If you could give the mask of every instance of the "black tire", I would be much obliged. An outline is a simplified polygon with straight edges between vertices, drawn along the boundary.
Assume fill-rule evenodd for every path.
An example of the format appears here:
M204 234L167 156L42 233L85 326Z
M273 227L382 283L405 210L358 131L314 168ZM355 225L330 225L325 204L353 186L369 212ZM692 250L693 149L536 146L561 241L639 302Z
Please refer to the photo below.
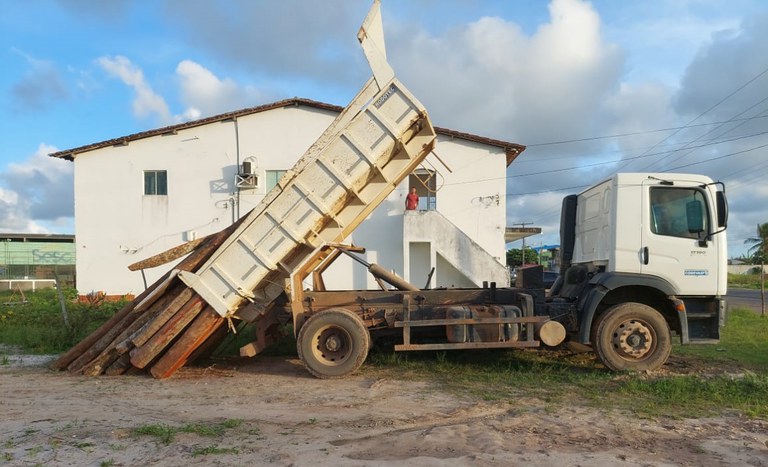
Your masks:
M299 332L297 340L297 347L298 355L308 371L313 375L322 379L341 378L352 373L360 368L367 356L371 342L370 335L363 323L354 313L343 309L328 309L320 312L312 316L304 323Z
M607 313L605 312L600 313L600 314L593 316L590 332L590 343L594 350L598 346L596 345L597 331L599 327L600 323Z
M671 336L669 327L663 316L655 309L640 303L629 302L610 307L598 320L593 346L599 358L605 366L614 371L642 371L659 369L667 360L671 351Z

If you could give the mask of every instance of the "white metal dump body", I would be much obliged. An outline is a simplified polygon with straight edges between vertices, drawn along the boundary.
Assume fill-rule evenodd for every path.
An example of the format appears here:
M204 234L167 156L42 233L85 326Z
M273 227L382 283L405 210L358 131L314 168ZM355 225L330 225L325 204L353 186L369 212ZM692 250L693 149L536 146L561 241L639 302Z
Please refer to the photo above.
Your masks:
M280 180L276 186L202 267L195 272L180 271L178 276L222 316L232 316L246 300L265 306L282 292L286 280L297 266L323 245L344 240L434 148L435 133L424 107L395 77L386 60L378 6L376 1L358 35L374 75L319 139Z

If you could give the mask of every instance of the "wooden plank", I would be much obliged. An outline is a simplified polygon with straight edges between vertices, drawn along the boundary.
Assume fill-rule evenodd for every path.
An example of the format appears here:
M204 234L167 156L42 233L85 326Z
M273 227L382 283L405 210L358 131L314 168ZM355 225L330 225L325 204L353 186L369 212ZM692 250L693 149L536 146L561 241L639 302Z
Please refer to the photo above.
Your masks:
M80 355L80 356L67 366L67 370L74 373L81 372L83 368L100 355L110 350L110 346L115 339L123 331L128 328L139 315L133 312L133 308L121 321L110 327L104 335L93 345Z
M228 326L222 325L202 344L189 356L186 363L193 363L199 360L203 360L207 358L210 358L219 346L230 333Z
M122 355L113 362L104 372L105 375L110 376L115 376L124 374L128 369L132 368L132 365L130 363L130 357L127 353Z
M189 324L198 316L206 303L197 295L193 293L193 296L143 345L134 349L130 352L132 365L139 368L144 368L151 362L156 359L175 338L180 335Z
M83 366L82 373L89 376L96 376L102 373L106 369L121 355L127 352L132 346L129 345L121 346L132 335L152 320L168 306L169 302L173 301L175 296L184 291L187 287L182 284L178 284L144 312L138 312L136 319L132 322L116 336L98 356Z
M211 236L208 236L198 239L182 244L150 257L127 266L130 271L140 271L138 270L153 268L167 263L177 259L193 251L199 246L207 240Z
M66 368L101 339L111 328L121 321L132 312L133 308L151 292L169 274L167 274L139 295L131 302L127 304L122 308L105 323L57 359L50 367L53 369L62 370Z
M222 326L225 326L226 320L219 315L212 307L208 306L197 317L194 321L179 339L162 356L152 367L150 372L155 378L162 379L172 376L178 369L186 363L188 359L195 351L203 343Z
M127 304L122 308L105 323L61 356L49 366L56 370L63 370L69 366L73 361L77 359L85 352L92 347L114 326L125 318L133 309L136 303L136 300Z
M93 375L101 374L99 370L116 358L117 355L109 345L117 345L121 342L113 343L118 335L123 337L120 341L124 340L126 336L121 336L126 329L131 325L139 314L132 315L133 307L149 295L170 276L169 272L151 286L132 302L132 309L126 314L122 320L114 322L97 341L86 350L82 352L78 358L68 365L67 369L72 372L81 372ZM187 268L195 268L207 259L216 249L219 243L224 240L229 229L225 230L209 237L207 246L201 248L194 254L184 260L180 266ZM172 295L167 291L156 299L161 303L167 304L167 297ZM157 309L157 303L153 303L148 311ZM121 353L125 353L129 349L121 347ZM135 332L139 328L135 328L130 332ZM142 325L147 324L143 321Z
M157 316L135 332L124 341L118 345L118 352L125 353L125 349L142 346L158 331L180 310L183 305L191 299L194 294L193 290L186 287L180 292L173 299Z
M207 258L232 232L241 221L241 220L218 232L171 248L165 251L145 259L132 264L128 266L128 270L135 271L152 268L163 265L182 257L190 253L198 252L197 255L189 255L197 257L190 260L186 259L180 263L180 267L183 263L182 269L191 270L200 264L200 257ZM211 250L199 252L197 250Z
M125 331L129 329L132 334L137 332L139 323L144 326L152 322L151 318L136 322L138 316L144 316L152 310L157 310L154 303L145 313L135 312L135 306L143 300L169 277L170 271L149 287L96 330L60 357L50 367L61 370L66 369L72 372L80 372L89 364L89 372L99 374L99 369L112 365L118 356L129 351L134 344L125 341ZM241 223L243 218L219 232L164 252L167 257L174 256L179 257L186 253L178 253L184 251L191 253L177 265L176 269L193 271L206 261ZM136 264L147 266L150 260L158 262L160 254ZM158 296L158 302L168 296L170 292L166 291ZM167 312L160 323L167 323ZM142 335L142 340L152 337ZM193 320L194 316L187 318Z
M102 374L106 368L107 368L119 358L119 355L113 347L108 347L93 359L85 364L79 371L81 374L88 376L98 376Z

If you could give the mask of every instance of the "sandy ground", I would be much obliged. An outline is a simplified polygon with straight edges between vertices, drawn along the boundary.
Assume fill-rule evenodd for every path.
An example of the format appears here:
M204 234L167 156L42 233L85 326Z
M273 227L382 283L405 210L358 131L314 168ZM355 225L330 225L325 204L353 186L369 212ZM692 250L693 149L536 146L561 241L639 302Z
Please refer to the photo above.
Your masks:
M48 371L44 359L11 355L0 366L0 465L70 465L74 466L147 465L174 466L209 465L323 465L346 466L413 465L423 466L482 465L600 466L733 465L768 466L768 421L743 418L735 415L706 419L640 419L628 413L565 405L554 406L536 398L506 402L486 402L458 397L426 383L391 379L377 379L364 374L341 380L319 380L309 376L296 359L262 357L226 367L184 368L171 379L160 381L144 376L89 378ZM215 437L181 431L166 445L157 436L135 434L135 429L157 424L173 427L193 426L214 427L226 421L243 420Z

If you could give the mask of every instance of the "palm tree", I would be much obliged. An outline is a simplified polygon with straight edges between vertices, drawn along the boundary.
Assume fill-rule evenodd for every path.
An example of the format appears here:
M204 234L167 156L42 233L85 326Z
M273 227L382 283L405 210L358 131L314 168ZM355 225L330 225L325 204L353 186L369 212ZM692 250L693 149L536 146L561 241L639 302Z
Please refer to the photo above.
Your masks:
M768 255L768 223L757 224L757 236L746 239L744 244L749 244L751 245L748 251L756 263L760 262L761 304L762 302L761 314L765 315L766 311L765 304L765 299L764 276L765 260Z

